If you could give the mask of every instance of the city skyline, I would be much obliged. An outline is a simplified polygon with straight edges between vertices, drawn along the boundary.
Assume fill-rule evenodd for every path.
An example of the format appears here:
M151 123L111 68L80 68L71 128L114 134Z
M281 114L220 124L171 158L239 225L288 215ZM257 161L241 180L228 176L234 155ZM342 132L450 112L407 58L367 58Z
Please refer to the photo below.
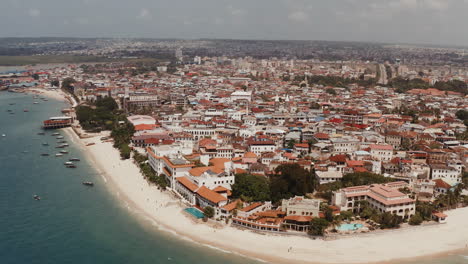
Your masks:
M468 46L468 36L460 34L466 24L463 15L468 9L468 0L394 0L390 1L376 0L335 0L324 2L295 0L273 1L262 0L251 3L243 0L232 3L225 1L202 0L195 3L182 1L169 2L160 0L156 1L138 0L130 4L120 1L98 0L85 0L69 3L53 0L46 0L39 3L29 0L8 0L0 12L0 22L8 26L1 31L0 37L107 37L126 38L131 37L193 39L205 38L226 39L307 40L348 41Z

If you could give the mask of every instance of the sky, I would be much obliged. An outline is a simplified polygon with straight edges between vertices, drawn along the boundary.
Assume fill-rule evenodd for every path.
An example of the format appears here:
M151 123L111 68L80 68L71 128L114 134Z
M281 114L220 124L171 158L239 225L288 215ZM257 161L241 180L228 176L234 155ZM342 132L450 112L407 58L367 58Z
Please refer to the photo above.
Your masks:
M434 44L468 46L468 0L0 0L0 37L38 37L42 36L63 37L120 37L173 38L193 39L202 38L251 39L361 41L396 43Z

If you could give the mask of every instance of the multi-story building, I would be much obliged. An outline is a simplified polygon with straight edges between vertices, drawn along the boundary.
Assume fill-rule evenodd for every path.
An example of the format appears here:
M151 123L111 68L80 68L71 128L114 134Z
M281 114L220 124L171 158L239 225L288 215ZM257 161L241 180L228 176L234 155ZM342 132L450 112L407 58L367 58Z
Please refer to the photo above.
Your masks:
M296 196L289 199L282 199L281 210L284 211L288 215L308 216L315 217L319 217L320 205L320 200L314 199L306 199L302 196Z
M337 154L342 153L350 153L358 150L360 145L360 143L358 139L353 137L345 136L346 137L332 138L329 140L332 142L333 148L333 153Z
M253 141L249 142L249 151L254 153L258 156L261 156L262 153L269 152L273 152L276 148L276 144L272 141Z
M442 164L433 164L431 165L430 166L430 178L434 180L437 179L441 179L452 186L456 184L461 182L461 175L460 171L453 167Z
M360 209L360 201L367 201L370 207L373 208L382 213L387 212L400 216L404 219L408 219L415 214L415 200L411 199L408 195L397 190L407 185L405 182L392 182L394 183L382 184L377 184L365 186L360 186L344 188L333 193L332 203L337 206L343 211L349 211L358 212Z
M383 162L390 161L393 157L393 147L390 145L372 144L368 147L370 147L370 151L371 157L379 161L385 161Z

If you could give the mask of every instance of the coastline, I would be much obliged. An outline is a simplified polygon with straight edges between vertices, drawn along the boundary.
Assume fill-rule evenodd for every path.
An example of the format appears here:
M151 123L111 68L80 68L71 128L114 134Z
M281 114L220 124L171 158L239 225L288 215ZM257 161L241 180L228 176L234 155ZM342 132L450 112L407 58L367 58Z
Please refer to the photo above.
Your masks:
M182 213L183 206L181 202L173 195L168 192L160 192L156 186L148 184L139 171L138 167L130 160L121 161L118 151L112 147L112 143L102 143L99 136L84 139L80 139L71 128L65 128L66 132L73 140L87 155L99 174L104 177L109 188L117 193L119 199L126 202L128 206L165 228L198 243L250 257L277 263L289 263L293 261L312 263L352 263L391 262L404 259L428 258L432 256L445 255L458 250L464 249L468 241L468 226L464 223L468 216L468 208L459 209L447 212L449 216L447 224L427 226L368 234L363 236L345 237L333 241L315 240L305 237L268 234L264 235L223 225L213 227L202 222L198 222ZM91 146L85 145L92 142L96 144ZM288 252L289 247L293 248L292 252Z
M268 234L261 234L224 225L213 227L201 221L197 222L182 212L184 208L178 198L167 191L162 193L155 185L150 185L141 175L137 166L130 160L121 161L117 150L113 148L112 143L103 143L99 140L99 136L82 140L73 135L91 159L101 175L106 179L109 187L115 191L127 204L136 209L163 227L168 229L183 237L187 237L196 242L262 260L278 263L288 263L292 261L297 261L311 263L362 263L385 262L448 254L455 251L463 249L468 242L468 226L464 225L464 221L468 216L468 207L448 212L450 221L446 224L416 227L403 230L395 230L360 236L346 237L331 241L315 240L305 237ZM91 142L96 144L91 146L84 145ZM293 248L292 252L288 253L289 246ZM74 134L70 128L67 133Z

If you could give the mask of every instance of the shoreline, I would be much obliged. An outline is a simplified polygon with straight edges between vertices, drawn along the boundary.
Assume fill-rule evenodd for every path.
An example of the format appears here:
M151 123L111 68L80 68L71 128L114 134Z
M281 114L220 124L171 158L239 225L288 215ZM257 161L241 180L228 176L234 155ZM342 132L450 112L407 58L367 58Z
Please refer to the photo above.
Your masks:
M392 230L363 236L345 237L331 241L319 240L295 236L287 236L272 234L261 234L224 225L220 228L214 228L201 221L197 222L183 214L181 203L172 193L159 191L155 185L151 185L144 179L136 165L130 160L120 160L118 151L109 143L100 143L99 136L82 140L70 129L67 129L79 142L92 161L98 171L107 181L108 186L118 194L119 198L124 200L128 206L133 207L141 214L163 227L181 236L206 246L259 260L277 263L289 263L293 261L300 261L306 263L380 263L431 258L435 256L444 256L464 250L464 246L468 241L468 237L464 236L464 243L459 246L455 245L462 241L451 240L446 231L437 229L447 229L448 224L432 226L423 226L402 230ZM449 216L457 213L462 221L468 214L468 207L448 212ZM437 246L437 239L445 235L450 241L446 243L449 247ZM257 240L256 246L261 245L258 251L253 252L249 244ZM112 170L103 160L114 160L118 165L113 165ZM413 241L414 245L399 245L398 241ZM416 252L401 251L405 248L412 248ZM287 250L291 244L293 249L289 256ZM468 234L468 227L466 232L456 231L460 234ZM424 242L429 243L424 247L418 249ZM91 142L96 144L92 146L84 146ZM232 241L239 242L231 246ZM399 252L397 258L393 252Z
M118 199L125 202L128 207L134 210L137 215L145 217L171 232L188 239L198 244L262 261L269 261L277 263L289 263L293 261L298 261L306 263L376 263L404 261L444 256L465 250L468 243L468 226L464 223L468 216L468 207L447 212L449 216L447 224L387 231L361 236L345 237L330 241L318 240L296 236L286 236L270 234L260 234L247 230L243 230L222 224L218 229L200 221L198 222L182 213L182 204L172 193L159 191L157 187L148 183L141 174L138 167L130 160L120 160L118 151L112 147L112 143L102 143L99 136L82 139L69 127L65 131L84 152L96 170L104 179L111 191L116 193ZM96 144L91 146L84 146L92 142ZM292 253L286 250L292 246Z

